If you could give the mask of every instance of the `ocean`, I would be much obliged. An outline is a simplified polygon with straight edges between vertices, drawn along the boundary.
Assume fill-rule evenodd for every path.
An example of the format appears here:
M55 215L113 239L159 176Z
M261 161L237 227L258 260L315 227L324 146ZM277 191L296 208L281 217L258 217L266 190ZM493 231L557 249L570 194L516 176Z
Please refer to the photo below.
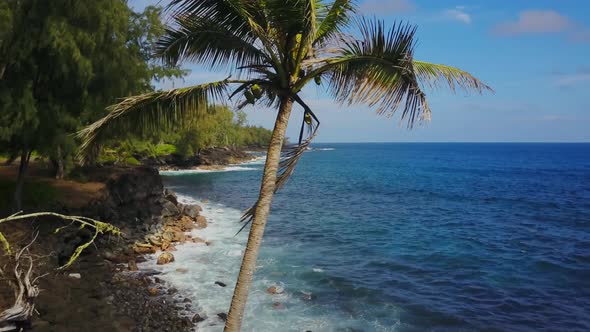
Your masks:
M243 331L590 331L590 144L375 143L371 144L317 144L303 156L292 178L275 197L245 316ZM240 214L256 200L264 160L228 167L224 172L162 172L165 185L178 193L183 201L201 204L210 225L206 229L195 231L195 235L210 241L213 245L189 244L179 246L174 263L158 267L152 258L141 267L162 270L161 277L194 301L196 312L207 318L196 327L200 331L222 331L223 323L215 314L227 312L248 232L234 236L241 226L238 222ZM285 291L273 296L265 290L274 284ZM214 281L226 283L227 287L219 287Z

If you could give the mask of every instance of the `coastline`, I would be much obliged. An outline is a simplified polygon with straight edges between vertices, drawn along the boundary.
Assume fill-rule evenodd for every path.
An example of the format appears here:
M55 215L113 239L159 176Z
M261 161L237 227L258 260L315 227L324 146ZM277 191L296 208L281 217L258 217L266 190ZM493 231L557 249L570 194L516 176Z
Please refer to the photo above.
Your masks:
M54 237L53 230L63 225L50 220L43 220L17 224L12 229L7 224L0 228L15 245L22 245L30 236L31 229L40 228L40 233L32 253L45 256L48 252L58 253L39 268L39 274L50 273L47 277L40 279L41 294L36 302L40 314L33 317L32 326L38 331L107 329L115 331L190 331L201 319L190 298L181 296L174 286L166 281L156 269L137 269L147 260L157 261L158 257L149 254L174 253L176 246L189 242L208 246L208 241L191 236L191 228L206 228L206 218L199 215L200 207L192 205L192 209L177 201L172 191L164 189L160 171L149 166L129 167L97 167L85 169L76 175L79 180L55 180L48 176L40 164L33 169L32 179L57 188L62 192L53 202L34 208L90 217L108 222L122 229L124 235L120 238L99 237L66 272L56 270L78 245L92 235L85 230L67 228ZM161 167L162 172L221 172L245 168L250 163L256 163L264 157L244 153L240 158L231 158L232 163L181 168ZM12 292L8 285L0 284L0 312L12 305ZM1 166L0 176L10 178L14 172L13 167ZM163 251L161 241L167 230L175 233ZM75 316L68 315L73 310L79 313ZM152 249L146 245L160 244ZM225 156L235 154L230 151Z
M191 306L190 300L179 297L175 289L158 277L159 272L146 270L139 271L136 265L146 259L134 249L136 244L145 240L151 234L164 228L167 224L183 218L185 214L177 209L176 213L170 213L170 206L159 175L156 170L144 167L127 168L99 168L86 170L85 175L89 177L84 183L73 181L56 181L35 174L36 181L42 181L48 185L61 186L70 190L56 201L37 209L84 216L108 222L124 231L121 237L98 237L92 246L88 247L72 266L63 271L56 268L64 264L77 247L93 236L89 230L75 227L64 227L56 235L54 230L66 224L47 218L2 225L0 229L14 246L22 246L30 242L35 230L40 232L30 252L40 258L34 267L36 275L46 275L39 280L40 294L35 303L38 314L33 315L31 324L35 331L96 331L100 330L119 331L191 331L194 325L189 318L180 313ZM0 286L0 311L7 309L13 304L13 294L8 284L3 282ZM10 170L4 166L0 175L10 174ZM0 256L0 263L5 264L6 256ZM185 225L192 227L193 221ZM77 191L82 188L88 192Z

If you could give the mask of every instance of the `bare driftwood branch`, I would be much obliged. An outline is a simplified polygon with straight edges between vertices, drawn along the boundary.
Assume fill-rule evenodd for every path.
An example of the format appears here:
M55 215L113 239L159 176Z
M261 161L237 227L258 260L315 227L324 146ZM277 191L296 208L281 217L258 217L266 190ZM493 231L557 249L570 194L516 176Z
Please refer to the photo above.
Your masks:
M15 254L14 259L14 267L12 270L12 278L16 284L12 284L14 291L15 302L13 306L0 313L0 332L5 331L16 331L22 328L21 326L29 322L35 310L35 300L40 291L36 282L45 275L33 277L34 263L32 256L29 253L29 248L37 238L38 232L31 242ZM0 269L0 274L4 277L9 278L4 270Z
M9 273L7 268L0 268L0 275L7 280L14 290L14 294L15 302L13 306L0 313L0 332L19 331L29 323L35 311L35 300L39 294L40 290L37 284L38 280L46 275L34 276L34 255L30 254L29 249L37 238L38 234L37 232L32 241L14 254L13 267ZM54 233L57 233L66 228L74 224L78 224L80 228L88 227L94 229L94 235L89 241L77 247L67 263L58 269L64 269L71 265L87 247L94 243L99 234L108 233L113 234L118 236L122 235L121 230L113 225L82 216L70 216L52 212L44 212L25 214L19 212L4 218L0 219L0 224L8 222L41 217L52 217L71 222L65 226L55 229ZM0 243L5 253L12 256L12 249L10 244L4 235L0 231Z

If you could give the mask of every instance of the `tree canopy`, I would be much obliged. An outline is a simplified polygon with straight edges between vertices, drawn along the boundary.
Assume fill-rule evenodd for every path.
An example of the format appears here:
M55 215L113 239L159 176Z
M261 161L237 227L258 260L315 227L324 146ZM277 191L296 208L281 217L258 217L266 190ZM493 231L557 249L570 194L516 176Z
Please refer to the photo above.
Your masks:
M64 164L72 160L78 144L73 135L80 127L92 122L104 115L106 106L121 97L154 90L151 82L171 77L181 77L185 72L172 65L163 65L152 58L154 43L165 31L160 19L161 8L148 7L141 13L134 13L123 0L101 0L87 1L65 0L8 0L0 2L0 153L5 153L15 157L21 155L21 176L25 172L32 150L51 159L56 166L59 177L63 174Z

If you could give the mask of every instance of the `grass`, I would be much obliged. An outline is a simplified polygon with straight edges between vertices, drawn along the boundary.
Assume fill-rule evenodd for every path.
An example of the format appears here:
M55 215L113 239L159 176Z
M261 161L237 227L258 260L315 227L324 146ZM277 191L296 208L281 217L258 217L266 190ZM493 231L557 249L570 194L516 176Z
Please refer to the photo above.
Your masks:
M157 144L155 147L155 151L154 151L156 156L166 156L171 154L176 153L177 149L175 145L169 144Z

